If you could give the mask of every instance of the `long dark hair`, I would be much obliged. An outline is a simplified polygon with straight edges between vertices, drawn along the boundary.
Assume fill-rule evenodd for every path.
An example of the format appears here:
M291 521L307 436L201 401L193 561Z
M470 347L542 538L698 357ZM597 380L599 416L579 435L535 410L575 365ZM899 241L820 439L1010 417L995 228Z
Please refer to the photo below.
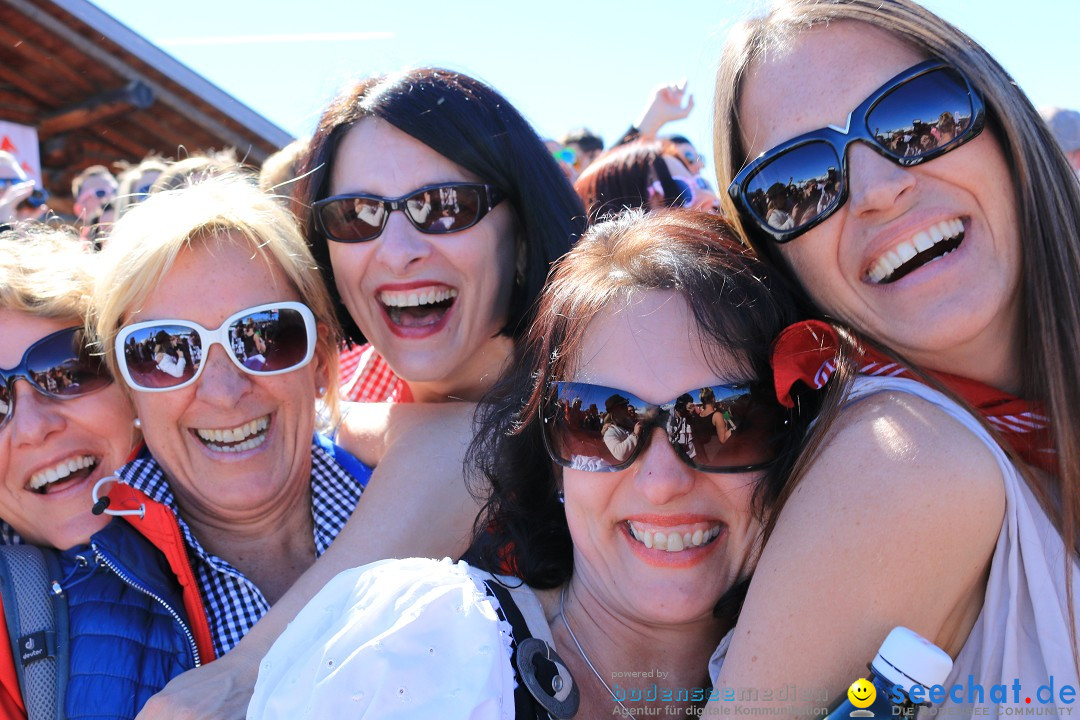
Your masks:
M538 409L549 381L571 377L588 325L603 309L636 293L654 290L670 290L683 297L703 335L705 356L718 364L731 355L745 360L747 369L763 382L771 382L770 349L775 336L797 318L797 306L786 284L766 275L762 266L719 216L683 210L660 210L645 215L640 209L593 226L569 254L557 263L539 303L536 323L517 353L514 366L493 389L481 407L479 431L468 456L482 476L473 489L486 502L477 522L471 559L491 570L508 566L532 587L554 587L566 582L572 571L572 543L558 492L559 470L544 451ZM763 519L783 490L810 413L792 415L792 429L779 460L763 473L753 494L753 511Z
M501 332L518 340L531 324L531 311L552 263L569 249L584 228L584 209L570 185L535 131L513 106L494 89L466 75L439 68L417 68L400 74L367 78L348 87L325 110L314 133L301 172L293 207L334 299L346 337L357 343L365 340L337 293L326 240L315 230L310 211L311 202L327 196L336 152L347 132L363 118L380 118L503 191L513 208L526 255L524 273L512 290L507 324Z

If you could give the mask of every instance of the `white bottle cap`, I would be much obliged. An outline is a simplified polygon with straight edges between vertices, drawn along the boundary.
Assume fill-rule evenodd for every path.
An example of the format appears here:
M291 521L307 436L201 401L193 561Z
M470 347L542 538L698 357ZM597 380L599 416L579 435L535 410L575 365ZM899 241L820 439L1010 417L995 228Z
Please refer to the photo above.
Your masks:
M948 654L929 641L908 628L896 627L889 634L881 646L872 663L873 671L894 685L900 686L906 691L917 684L927 688L936 685L942 685L951 672L953 663Z

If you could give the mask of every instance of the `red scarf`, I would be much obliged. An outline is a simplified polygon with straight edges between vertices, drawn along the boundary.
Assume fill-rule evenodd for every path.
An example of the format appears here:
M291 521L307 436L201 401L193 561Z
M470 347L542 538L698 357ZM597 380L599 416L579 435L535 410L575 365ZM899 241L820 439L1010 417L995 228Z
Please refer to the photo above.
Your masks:
M1023 460L1052 474L1057 475L1057 460L1049 427L1049 419L1038 405L973 380L950 374L928 371L926 373L977 410ZM828 323L811 320L794 324L784 330L773 345L772 361L776 393L780 402L787 407L795 406L791 392L796 382L802 382L812 389L822 389L835 369L835 356L839 346L837 331ZM920 377L906 367L891 360L870 348L862 348L856 360L861 375L899 377L922 381Z

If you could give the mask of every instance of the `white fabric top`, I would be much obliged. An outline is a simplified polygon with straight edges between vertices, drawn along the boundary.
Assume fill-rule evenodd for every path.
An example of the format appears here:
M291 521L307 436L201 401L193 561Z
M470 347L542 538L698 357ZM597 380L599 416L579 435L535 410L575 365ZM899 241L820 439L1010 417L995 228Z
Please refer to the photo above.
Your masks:
M976 706L989 707L989 716L998 716L1000 695L992 696L992 686L1003 685L1008 689L1001 704L1034 714L1053 706L1038 701L1048 697L1045 689L1038 698L1040 686L1049 685L1053 676L1054 703L1063 708L1072 708L1080 698L1080 686L1072 648L1065 568L1065 546L1060 536L1006 453L970 413L949 398L918 381L900 378L859 376L855 381L851 401L879 392L904 392L930 402L962 424L988 447L998 461L1003 476L1006 501L1005 515L993 557L982 610L956 660L944 687L963 686L962 704L948 699L937 709L939 717L968 717ZM730 642L730 635L724 638L710 662L710 677L717 678ZM1071 579L1075 614L1080 616L1080 564L1073 560ZM1060 690L1066 684L1077 690L1074 703L1060 704ZM981 701L977 693L972 694L975 704L968 704L969 675L973 684L981 684L984 691ZM1019 679L1021 690L1014 698L1013 683Z
M487 595L482 582L493 576L462 563L417 558L377 562L341 573L307 604L264 657L246 717L250 720L297 720L301 718L426 718L484 720L513 720L515 679L510 659L511 627L496 615L497 600ZM552 642L546 624L535 628L534 617L544 617L534 593L517 580L505 577L504 584L516 588L510 591L535 636Z

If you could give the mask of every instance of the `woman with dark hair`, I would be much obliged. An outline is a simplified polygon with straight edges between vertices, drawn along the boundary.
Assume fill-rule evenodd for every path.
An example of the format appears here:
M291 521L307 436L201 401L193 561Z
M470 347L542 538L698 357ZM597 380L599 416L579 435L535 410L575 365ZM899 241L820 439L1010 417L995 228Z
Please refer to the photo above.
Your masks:
M515 109L492 88L468 76L438 68L423 68L367 79L350 87L326 109L313 136L296 198L306 235L331 289L348 340L368 344L345 354L342 369L343 396L350 400L397 401L477 400L494 382L532 321L532 308L552 262L566 252L583 227L584 215L579 201L540 138Z
M347 705L353 717L505 718L544 716L531 709L537 703L557 717L631 716L663 703L669 711L695 711L709 697L706 658L733 619L728 606L714 614L717 601L734 593L753 567L762 522L784 485L805 421L776 404L768 363L770 340L795 315L792 297L766 279L762 270L717 216L681 212L635 213L596 226L556 265L529 336L529 361L518 363L491 393L472 455L481 471L486 504L474 534L480 566L494 572L509 564L519 579L495 576L467 565L416 559L376 563L340 574L302 611L263 661L248 718L323 717ZM666 428L677 397L698 398L703 387L732 403L738 438L709 455L690 456ZM564 401L599 405L616 396L643 425L640 443L623 456L607 449L600 433L568 421ZM655 696L643 702L641 690L655 682ZM593 455L586 467L577 462L582 451ZM634 669L655 669L647 681Z
M1042 684L1078 685L1077 604L1080 597L1080 415L1080 193L1074 176L1034 108L997 62L961 31L909 0L785 0L731 36L717 76L716 162L721 185L730 187L725 209L762 256L803 287L818 316L851 327L862 350L855 351L850 403L815 429L818 451L809 453L767 541L738 626L717 656L718 684L741 687L823 686L831 697L856 678L888 632L896 625L912 627L956 658L947 689L980 683L987 693L948 693L942 713L1025 710L1024 697ZM784 379L780 391L793 384L821 385L834 373L839 330L821 321L788 330L779 344L774 371ZM778 185L782 200L794 201L802 188L836 181L835 192L789 224L772 220L752 199ZM994 698L989 687L1023 687L1025 692Z
M585 170L573 185L585 206L590 224L630 208L658 209L664 207L689 207L693 209L711 210L720 202L706 181L689 170L680 158L678 148L669 141L634 141L614 148L603 154Z

